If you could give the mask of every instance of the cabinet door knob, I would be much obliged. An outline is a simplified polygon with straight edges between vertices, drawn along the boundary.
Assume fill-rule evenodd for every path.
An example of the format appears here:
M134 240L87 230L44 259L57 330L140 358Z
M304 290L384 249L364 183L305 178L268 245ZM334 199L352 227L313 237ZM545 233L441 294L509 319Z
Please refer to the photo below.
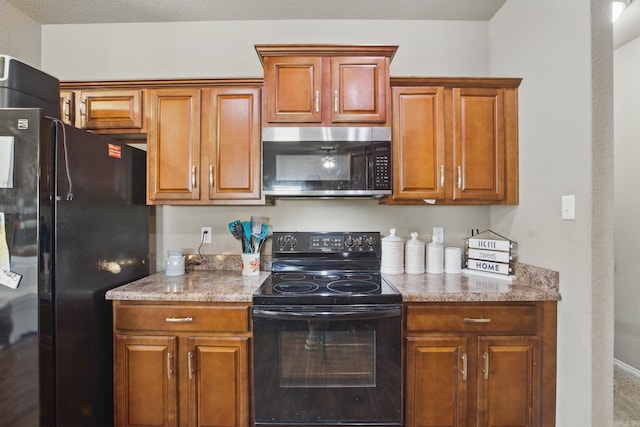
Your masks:
M192 364L193 354L192 352L188 352L188 373L189 379L192 379L193 373L193 369Z
M168 354L167 352L167 372L168 378L170 381L173 371L173 362L172 364L173 358L173 354L169 352Z

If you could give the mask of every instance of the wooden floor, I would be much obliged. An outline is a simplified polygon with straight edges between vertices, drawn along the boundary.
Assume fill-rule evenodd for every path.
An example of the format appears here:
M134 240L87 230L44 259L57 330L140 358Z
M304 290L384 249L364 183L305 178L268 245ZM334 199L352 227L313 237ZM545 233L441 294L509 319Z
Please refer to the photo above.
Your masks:
M36 334L30 334L23 337L17 342L0 350L0 426L23 427L31 427L39 425L38 384L38 343Z

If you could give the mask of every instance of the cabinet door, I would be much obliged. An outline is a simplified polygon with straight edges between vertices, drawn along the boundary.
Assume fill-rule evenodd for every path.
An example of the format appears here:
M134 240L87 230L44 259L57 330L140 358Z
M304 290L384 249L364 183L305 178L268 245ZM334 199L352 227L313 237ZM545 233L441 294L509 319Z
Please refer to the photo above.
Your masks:
M72 126L75 126L75 92L70 90L60 90L60 105L61 119L63 122Z
M191 88L175 88L173 89L159 89L150 91L150 116L147 147L148 199L150 203L157 201L186 200L200 200L199 174L200 154L200 90Z
M264 67L265 79L264 84L266 95L266 113L268 122L294 122L317 123L322 121L321 89L322 75L322 57L266 57L264 61Z
M116 427L142 426L177 426L177 401L176 358L177 338L168 336L156 336L152 337L117 335L115 341L115 421Z
M453 88L453 145L454 183L453 198L457 200L502 200L505 195L505 146L504 118L503 107L503 89Z
M443 427L466 426L466 399L468 371L467 342L467 337L407 337L406 366L406 427Z
M95 130L115 129L120 130L139 130L143 128L143 107L144 97L142 89L124 89L122 90L85 90L80 92L80 127L84 129Z
M534 336L504 336L500 337L479 337L478 384L478 426L483 427L511 426L516 427L530 427L539 425L539 392L540 388L539 371L540 362L539 357L539 338Z
M384 123L386 119L388 82L386 62L385 58L355 57L331 58L331 123L344 122Z
M445 197L445 136L444 89L440 87L399 87L393 89L393 159L394 169L393 173L394 199L441 199Z
M208 99L210 110L208 114L208 134L205 141L208 155L203 156L202 169L208 173L202 182L208 182L210 200L241 199L261 199L261 163L260 90L256 88L219 88L221 89L210 89Z
M247 338L226 338L192 337L188 339L189 415L189 426L196 427L247 427L249 422L248 405L248 355Z

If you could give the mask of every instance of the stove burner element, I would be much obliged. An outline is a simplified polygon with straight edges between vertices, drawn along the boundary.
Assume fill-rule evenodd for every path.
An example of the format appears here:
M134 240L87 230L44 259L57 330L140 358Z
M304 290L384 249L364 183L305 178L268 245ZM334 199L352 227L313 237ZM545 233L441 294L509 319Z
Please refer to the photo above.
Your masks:
M314 280L323 281L333 281L338 280L340 276L338 275L314 275L313 278Z
M370 281L373 279L373 276L369 274L353 274L349 273L351 274L346 274L345 277L350 280Z
M338 293L361 294L365 294L372 293L381 288L375 283L370 282L361 280L338 280L327 285L327 288L333 291Z
M280 293L286 293L288 294L295 293L299 294L310 293L318 289L320 285L310 282L287 282L285 283L280 283L273 286L273 290Z
M306 278L306 275L304 274L294 274L288 273L290 274L283 274L279 275L279 278L282 280L293 280L298 281L302 280Z

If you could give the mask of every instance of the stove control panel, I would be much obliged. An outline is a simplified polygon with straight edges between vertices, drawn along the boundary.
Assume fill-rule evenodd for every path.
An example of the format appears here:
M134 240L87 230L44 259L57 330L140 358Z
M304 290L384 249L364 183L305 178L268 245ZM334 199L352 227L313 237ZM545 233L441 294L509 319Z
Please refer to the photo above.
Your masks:
M319 253L370 252L375 253L379 251L380 245L380 233L376 232L294 232L287 233L280 232L273 232L274 244L273 251L284 253Z

